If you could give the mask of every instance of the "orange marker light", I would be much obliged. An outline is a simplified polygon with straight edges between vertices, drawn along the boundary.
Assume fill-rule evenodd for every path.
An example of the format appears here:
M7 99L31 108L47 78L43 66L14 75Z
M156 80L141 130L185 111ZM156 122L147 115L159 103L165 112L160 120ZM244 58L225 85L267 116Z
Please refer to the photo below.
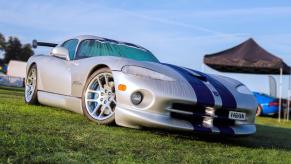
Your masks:
M122 91L126 91L126 85L122 84L119 84L118 86L118 90Z

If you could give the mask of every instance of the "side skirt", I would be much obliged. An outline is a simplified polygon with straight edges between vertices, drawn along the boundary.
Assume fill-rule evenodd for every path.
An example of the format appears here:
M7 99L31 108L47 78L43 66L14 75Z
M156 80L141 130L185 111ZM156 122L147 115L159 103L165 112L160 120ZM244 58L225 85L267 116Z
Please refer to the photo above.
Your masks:
M79 98L68 96L57 94L47 92L43 91L38 91L38 99L39 103L44 105L56 107L62 108L81 114L83 114L81 103L81 99Z

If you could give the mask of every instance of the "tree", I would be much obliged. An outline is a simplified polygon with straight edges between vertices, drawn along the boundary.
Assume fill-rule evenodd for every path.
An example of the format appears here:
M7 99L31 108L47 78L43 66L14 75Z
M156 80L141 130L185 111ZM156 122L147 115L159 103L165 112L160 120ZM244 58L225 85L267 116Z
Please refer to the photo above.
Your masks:
M9 38L6 44L5 49L4 58L4 62L7 63L11 60L19 60L19 56L21 55L22 51L22 45L18 38L13 37L9 37Z
M5 45L5 38L0 32L0 65L4 64L3 63L2 57L3 58L4 57L3 54L4 49Z
M15 37L9 37L8 41L6 43L4 38L4 43L3 45L5 53L4 54L4 62L7 63L11 60L27 61L29 58L29 57L33 55L34 53L30 45L28 44L22 45L19 39Z
M34 53L30 44L25 44L22 48L22 54L20 56L20 60L22 61L26 61L30 58L29 57L33 55Z
M4 38L3 34L0 33L0 50L4 50L5 44L5 36Z

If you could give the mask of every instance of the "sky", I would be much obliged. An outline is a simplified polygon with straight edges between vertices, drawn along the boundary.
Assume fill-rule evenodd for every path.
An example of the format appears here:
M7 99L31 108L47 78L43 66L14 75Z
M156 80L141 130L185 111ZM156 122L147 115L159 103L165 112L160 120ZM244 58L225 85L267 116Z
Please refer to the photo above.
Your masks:
M246 84L251 90L260 92L269 93L268 76L264 75L233 74L217 72L208 67L203 65L203 55L214 53L234 46L250 38L254 38L258 43L268 51L283 59L287 64L291 65L291 0L246 0L242 1L236 0L170 0L94 0L48 0L0 0L0 32L6 36L16 36L24 43L30 43L34 39L41 41L60 43L68 38L83 34L94 35L122 41L130 42L141 45L154 53L160 61L188 67L209 73L219 74L234 78ZM288 83L288 76L283 78L283 97L287 97ZM41 48L34 51L37 53L48 54L50 49ZM274 77L279 80L278 76Z

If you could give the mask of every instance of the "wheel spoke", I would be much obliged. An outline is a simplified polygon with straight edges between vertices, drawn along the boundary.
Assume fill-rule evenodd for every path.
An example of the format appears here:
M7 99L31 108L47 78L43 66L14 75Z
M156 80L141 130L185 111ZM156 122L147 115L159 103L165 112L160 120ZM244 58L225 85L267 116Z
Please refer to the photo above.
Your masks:
M104 105L102 105L101 110L98 116L98 118L102 118L101 117L103 114L105 110L106 109Z
M91 90L91 89L87 91L90 93L94 93L99 94L100 92L101 91Z
M97 77L98 84L100 89L104 89L104 88L100 80L100 77Z
M105 83L108 87L109 85L109 80L107 75L104 75L105 81Z
M114 87L114 82L112 81L110 81L109 84L110 87Z
M111 115L109 114L113 113L113 111L110 105L108 107L110 113L107 115Z
M99 102L99 100L95 99L86 99L87 102Z
M116 104L116 98L115 100L116 96L114 93L110 98L110 102L114 102L112 103Z
M113 102L116 106L116 100L114 99L110 101Z
M95 107L93 111L92 110L92 114L95 114L98 109L100 108L101 104L99 102Z

